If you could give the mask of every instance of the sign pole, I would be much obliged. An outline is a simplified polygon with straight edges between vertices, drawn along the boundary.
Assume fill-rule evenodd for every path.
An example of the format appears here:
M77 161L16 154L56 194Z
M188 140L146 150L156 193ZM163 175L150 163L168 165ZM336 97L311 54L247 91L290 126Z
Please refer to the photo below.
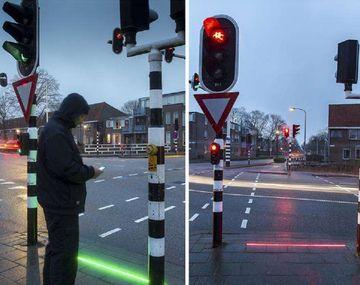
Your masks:
M165 163L164 140L164 136L162 92L162 53L154 47L149 54L148 59L150 66L150 71L149 75L150 81L150 125L148 131L148 144L154 148L153 155L149 155L149 164L148 185L149 189L148 202L148 264L149 285L163 285L165 278Z
M29 121L28 129L29 137L29 152L27 164L27 168L28 172L27 177L27 245L33 245L37 244L37 208L38 204L37 197L37 142L38 136L36 111L37 111L36 95L34 95Z
M290 138L289 143L289 155L288 153L289 158L288 171L288 175L291 175L291 162L292 164L291 159L292 161L291 154L292 143Z
M213 167L214 180L213 187L213 247L221 246L222 242L222 225L223 203L223 179L224 157L224 141L222 131L221 129L217 134L214 142L220 144L220 159L218 164Z
M231 127L231 123L230 114L229 117L227 121L227 126L226 139L225 156L226 163L226 167L230 167L231 161Z

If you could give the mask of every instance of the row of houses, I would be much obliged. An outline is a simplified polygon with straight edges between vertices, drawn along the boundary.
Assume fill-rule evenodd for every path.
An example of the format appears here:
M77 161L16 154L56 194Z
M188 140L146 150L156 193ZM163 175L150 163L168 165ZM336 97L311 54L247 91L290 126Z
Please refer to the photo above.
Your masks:
M98 103L90 105L89 113L85 119L84 123L72 130L74 138L78 145L92 144L96 144L98 136L99 144L146 144L148 140L148 132L150 113L149 103L150 103L149 97L139 98L137 106L131 114L126 114L105 102ZM175 140L177 144L177 149L180 153L185 151L185 92L176 92L163 95L163 113L165 133L164 135L165 143L170 146L170 150L175 150ZM15 139L18 132L27 132L27 124L23 117L12 119L5 121L3 128L0 131L0 139ZM40 131L46 122L45 116L38 118L37 125ZM178 120L178 131L175 132L175 120ZM51 118L52 114L51 112L48 117Z

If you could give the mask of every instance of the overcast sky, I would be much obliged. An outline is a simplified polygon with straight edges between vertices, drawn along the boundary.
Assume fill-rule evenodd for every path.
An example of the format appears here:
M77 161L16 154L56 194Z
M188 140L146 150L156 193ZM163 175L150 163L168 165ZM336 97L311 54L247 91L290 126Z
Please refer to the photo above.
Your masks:
M126 48L121 55L113 54L111 46L106 42L112 38L112 32L114 28L120 26L119 0L39 0L40 10L40 68L45 69L60 82L60 92L64 95L74 92L80 93L87 99L89 103L106 102L119 109L125 101L142 97L149 96L149 67L147 54L131 58L126 58ZM175 24L169 15L170 0L150 0L150 7L159 13L159 18L156 22L152 23L149 31L138 33L138 44L151 42L155 40L167 39L176 36L175 29ZM164 93L184 91L184 59L175 58L171 64L163 62L163 89ZM17 73L15 59L0 47L0 72L6 72L10 81ZM0 34L1 45L6 40L14 41L2 28ZM1 9L0 13L1 27L5 20L14 21ZM176 53L184 54L184 47L176 48ZM10 3L20 3L20 1L11 0ZM1 8L5 1L1 0ZM4 89L0 86L0 92Z
M202 22L207 17L220 14L225 14L234 18L239 25L239 74L237 83L232 90L241 92L236 103L236 107L244 106L248 111L257 109L266 113L273 113L280 114L289 124L298 123L303 127L304 113L300 111L289 112L288 107L292 105L307 110L307 138L321 130L327 128L328 118L328 105L339 103L360 103L359 100L344 100L343 85L335 83L336 63L333 59L337 52L337 43L349 39L360 40L360 0L254 0L250 1L240 0L199 0L190 2L190 75L198 71L199 53L199 39ZM190 90L190 111L201 111L192 96L194 92ZM355 85L352 90L360 92L360 88Z

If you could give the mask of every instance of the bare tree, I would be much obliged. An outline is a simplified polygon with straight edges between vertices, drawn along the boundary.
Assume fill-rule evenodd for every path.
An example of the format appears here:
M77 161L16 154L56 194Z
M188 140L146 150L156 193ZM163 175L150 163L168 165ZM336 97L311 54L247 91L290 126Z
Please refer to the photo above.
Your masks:
M242 125L245 124L246 120L247 122L249 118L249 115L244 107L240 107L238 108L233 108L232 112L231 113L231 118L232 122Z
M255 130L257 133L257 137L263 137L264 135L264 131L266 127L269 117L269 115L267 115L264 113L258 110L254 110L249 113L249 116L247 120L246 121L246 126L251 130Z
M0 125L3 132L4 137L6 140L6 126L5 121L15 117L17 108L17 101L15 97L9 92L5 89L4 92L0 93Z
M268 119L265 130L264 131L264 136L271 141L274 140L274 139L276 135L276 131L281 129L280 128L285 124L285 122L281 117L280 115L274 114L269 114L268 117Z
M133 114L135 110L139 107L139 101L137 100L130 100L126 102L125 102L123 106L119 109L126 114L131 115Z

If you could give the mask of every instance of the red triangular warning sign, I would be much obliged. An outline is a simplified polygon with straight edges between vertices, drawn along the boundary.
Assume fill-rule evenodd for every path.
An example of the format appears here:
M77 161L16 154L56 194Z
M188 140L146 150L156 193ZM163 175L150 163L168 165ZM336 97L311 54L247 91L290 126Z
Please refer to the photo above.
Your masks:
M193 95L197 101L209 122L213 128L216 134L220 132L240 92L231 92L229 93L202 94Z
M26 121L29 122L30 115L36 88L36 87L38 76L37 72L35 74L17 81L12 84L16 95L23 113Z

